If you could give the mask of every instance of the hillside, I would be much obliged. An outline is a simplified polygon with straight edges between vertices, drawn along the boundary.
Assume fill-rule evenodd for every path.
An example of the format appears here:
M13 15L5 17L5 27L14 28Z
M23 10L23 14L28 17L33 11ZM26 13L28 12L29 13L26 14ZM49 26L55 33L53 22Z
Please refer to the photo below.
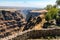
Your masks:
M11 10L13 9L10 9L6 10L8 9L4 10L1 9L0 12L0 22L1 20L0 25L0 38L4 38L12 35L15 35L19 32L20 32L31 29L36 30L40 30L42 27L45 21L44 16L42 14L40 19L40 16L36 16L34 19L31 15L32 18L27 21L26 20L23 16L22 13L15 9ZM36 18L36 19L35 20L35 18ZM29 22L28 23L28 21L29 21ZM39 21L39 22L38 23L38 21ZM43 23L43 21L44 21L44 22ZM28 28L27 29L27 27L28 27ZM12 36L12 37L13 37L14 36Z
M1 22L0 22L0 40L4 40L5 39L5 40L8 40L13 38L13 40L15 39L15 37L19 36L19 38L24 37L25 38L25 33L29 32L29 31L32 31L33 32L33 29L35 31L35 30L38 31L38 34L40 30L44 31L43 28L45 22L47 21L45 20L45 15L47 11L46 10L39 10L39 12L37 10L35 10L32 13L31 10L28 10L28 11L27 10L24 10L21 12L21 10L16 10L16 9L14 9L12 10L12 9L8 9L8 10L6 9L6 10L2 10L2 9L0 10L0 20ZM27 17L25 18L23 17L22 12L25 12L25 13L28 12ZM27 35L30 36L30 34ZM27 21L26 19L28 19ZM31 13L30 13L31 12ZM38 30L39 30L39 31ZM44 33L45 33L45 32ZM33 33L34 34L34 33ZM23 35L24 34L24 35ZM21 36L20 35L21 35Z
M14 12L2 10L1 12L0 10L0 38L2 38L15 34L20 31L22 31L22 28L20 28L25 26L25 20L21 14L17 12Z

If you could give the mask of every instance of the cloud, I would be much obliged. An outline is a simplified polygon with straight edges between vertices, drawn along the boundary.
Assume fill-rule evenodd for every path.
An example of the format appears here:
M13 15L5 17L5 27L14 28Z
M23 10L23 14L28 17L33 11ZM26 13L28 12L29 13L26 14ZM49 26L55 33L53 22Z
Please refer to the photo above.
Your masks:
M41 1L37 2L36 1L32 2L34 1L26 2L22 2L18 1L20 2L0 2L0 6L12 6L23 7L44 7L49 4L55 5L54 4L56 3L52 1L48 2L44 1L46 2L43 1L39 2Z

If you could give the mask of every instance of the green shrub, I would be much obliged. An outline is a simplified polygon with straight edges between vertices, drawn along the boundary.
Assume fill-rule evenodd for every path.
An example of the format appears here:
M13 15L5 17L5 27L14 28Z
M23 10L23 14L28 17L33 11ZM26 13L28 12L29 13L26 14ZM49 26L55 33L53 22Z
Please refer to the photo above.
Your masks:
M46 13L46 17L45 17L47 21L54 19L56 19L58 14L58 8L53 7L49 9L47 15Z

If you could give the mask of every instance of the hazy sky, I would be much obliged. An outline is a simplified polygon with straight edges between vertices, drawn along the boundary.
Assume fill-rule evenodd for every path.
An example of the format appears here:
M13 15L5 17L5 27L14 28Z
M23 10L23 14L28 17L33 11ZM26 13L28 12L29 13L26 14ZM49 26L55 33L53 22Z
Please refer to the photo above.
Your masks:
M0 6L11 6L24 7L42 7L42 8L49 4L50 4L54 5L56 1L57 0L0 0Z

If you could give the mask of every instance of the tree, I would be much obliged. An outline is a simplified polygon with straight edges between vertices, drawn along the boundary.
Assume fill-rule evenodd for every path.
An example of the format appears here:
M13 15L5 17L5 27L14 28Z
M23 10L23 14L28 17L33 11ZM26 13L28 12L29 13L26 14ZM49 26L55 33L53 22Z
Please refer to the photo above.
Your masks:
M46 8L48 10L52 8L52 5L47 5Z
M53 8L57 8L57 5L54 5Z
M58 0L56 1L57 5L60 5L60 0Z

